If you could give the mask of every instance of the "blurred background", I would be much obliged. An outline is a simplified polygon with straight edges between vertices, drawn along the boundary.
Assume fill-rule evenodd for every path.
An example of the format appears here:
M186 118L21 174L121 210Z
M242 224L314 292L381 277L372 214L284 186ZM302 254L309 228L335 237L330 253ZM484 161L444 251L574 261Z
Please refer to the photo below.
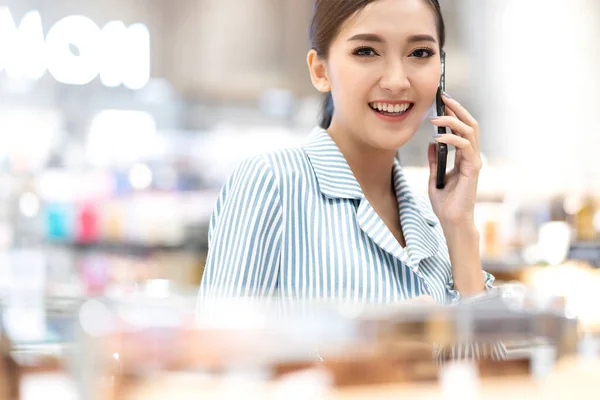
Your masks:
M117 298L141 292L159 298L173 291L195 295L202 274L207 245L208 220L220 187L238 162L253 154L301 143L316 124L321 98L310 83L305 61L312 0L0 0L0 296L9 308L24 303L41 307L102 295ZM485 267L502 281L521 280L536 285L530 271L576 261L592 268L600 266L600 166L597 157L600 141L600 5L596 0L441 0L448 30L447 89L480 121L485 165L482 171L477 216ZM399 154L408 176L418 190L427 190L426 150L433 128L427 124ZM48 338L62 328L49 329L41 313L15 319L8 325L22 341Z

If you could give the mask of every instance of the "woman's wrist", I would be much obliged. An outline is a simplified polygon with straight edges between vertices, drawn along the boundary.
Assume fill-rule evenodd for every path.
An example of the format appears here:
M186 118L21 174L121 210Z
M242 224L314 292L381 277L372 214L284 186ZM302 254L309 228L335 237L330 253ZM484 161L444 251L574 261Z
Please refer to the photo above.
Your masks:
M474 221L466 220L465 221L455 222L441 223L445 238L448 244L458 241L460 242L471 241L473 245L477 247L477 251L479 249L479 245L480 235Z

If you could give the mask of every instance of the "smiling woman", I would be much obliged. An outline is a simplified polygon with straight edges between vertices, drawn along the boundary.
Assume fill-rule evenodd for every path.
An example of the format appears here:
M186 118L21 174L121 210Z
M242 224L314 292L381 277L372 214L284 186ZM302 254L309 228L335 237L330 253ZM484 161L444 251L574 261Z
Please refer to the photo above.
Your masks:
M237 296L279 296L294 300L339 300L360 303L391 303L427 296L440 303L451 304L491 288L494 278L482 270L479 255L479 236L472 218L480 163L479 150L479 127L469 113L455 100L443 97L449 114L432 122L452 129L453 134L436 140L455 146L458 151L457 162L442 191L435 188L436 160L430 147L429 158L431 169L429 199L412 191L394 154L419 130L435 98L441 75L440 55L445 41L444 24L437 0L316 0L310 32L312 47L307 56L309 71L314 87L328 96L322 121L302 146L268 153L248 159L239 166L223 187L212 215L209 232L209 251L199 298L201 306L210 298Z

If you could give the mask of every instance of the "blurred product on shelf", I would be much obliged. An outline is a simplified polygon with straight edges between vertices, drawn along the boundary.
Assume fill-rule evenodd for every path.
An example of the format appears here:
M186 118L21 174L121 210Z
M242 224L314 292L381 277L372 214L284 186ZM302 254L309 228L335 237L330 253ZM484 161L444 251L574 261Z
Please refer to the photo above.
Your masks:
M206 230L208 226L208 217L218 193L213 190L179 192L151 190L136 191L130 186L128 191L108 183L111 175L92 173L86 174L55 171L52 175L43 176L40 180L41 211L45 218L46 239L53 242L81 244L126 243L150 247L154 246L177 247L196 241L199 247L203 246L202 237L191 237L189 233L196 232L195 225ZM75 187L57 197L50 188L65 185L67 181ZM80 184L87 179L87 187L93 186L93 182L98 182L98 187L105 186L103 190L92 193Z
M46 214L47 238L50 240L74 240L74 230L76 222L72 216L72 210L67 205L61 204L47 204L44 208Z
M592 241L600 239L600 234L599 236L600 228L598 222L595 223L596 216L600 209L598 202L590 193L586 193L580 200L581 201L579 209L575 215L575 225L576 237L578 241Z
M75 241L79 243L92 243L99 240L99 218L97 205L91 202L85 202L80 205L80 209L78 211L76 226L78 227L76 234Z
M497 202L478 202L476 205L476 215L477 219L476 223L481 236L480 245L480 251L483 258L487 260L498 260L503 258L508 252L508 240L502 234L502 219L504 207L503 203Z
M81 278L85 285L86 293L87 295L92 297L104 294L107 287L110 283L109 263L106 257L97 256L90 254L82 259L79 268L81 274Z

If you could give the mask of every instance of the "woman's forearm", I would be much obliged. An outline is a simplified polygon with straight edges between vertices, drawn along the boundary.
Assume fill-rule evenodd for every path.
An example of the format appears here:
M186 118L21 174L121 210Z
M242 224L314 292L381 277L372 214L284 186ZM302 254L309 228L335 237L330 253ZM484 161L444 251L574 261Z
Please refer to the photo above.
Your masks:
M479 246L480 235L477 229L473 223L466 223L462 224L447 224L444 228L444 232L448 246L453 275L455 289L463 296L467 296L474 295L483 291L485 287L484 279L480 255Z

